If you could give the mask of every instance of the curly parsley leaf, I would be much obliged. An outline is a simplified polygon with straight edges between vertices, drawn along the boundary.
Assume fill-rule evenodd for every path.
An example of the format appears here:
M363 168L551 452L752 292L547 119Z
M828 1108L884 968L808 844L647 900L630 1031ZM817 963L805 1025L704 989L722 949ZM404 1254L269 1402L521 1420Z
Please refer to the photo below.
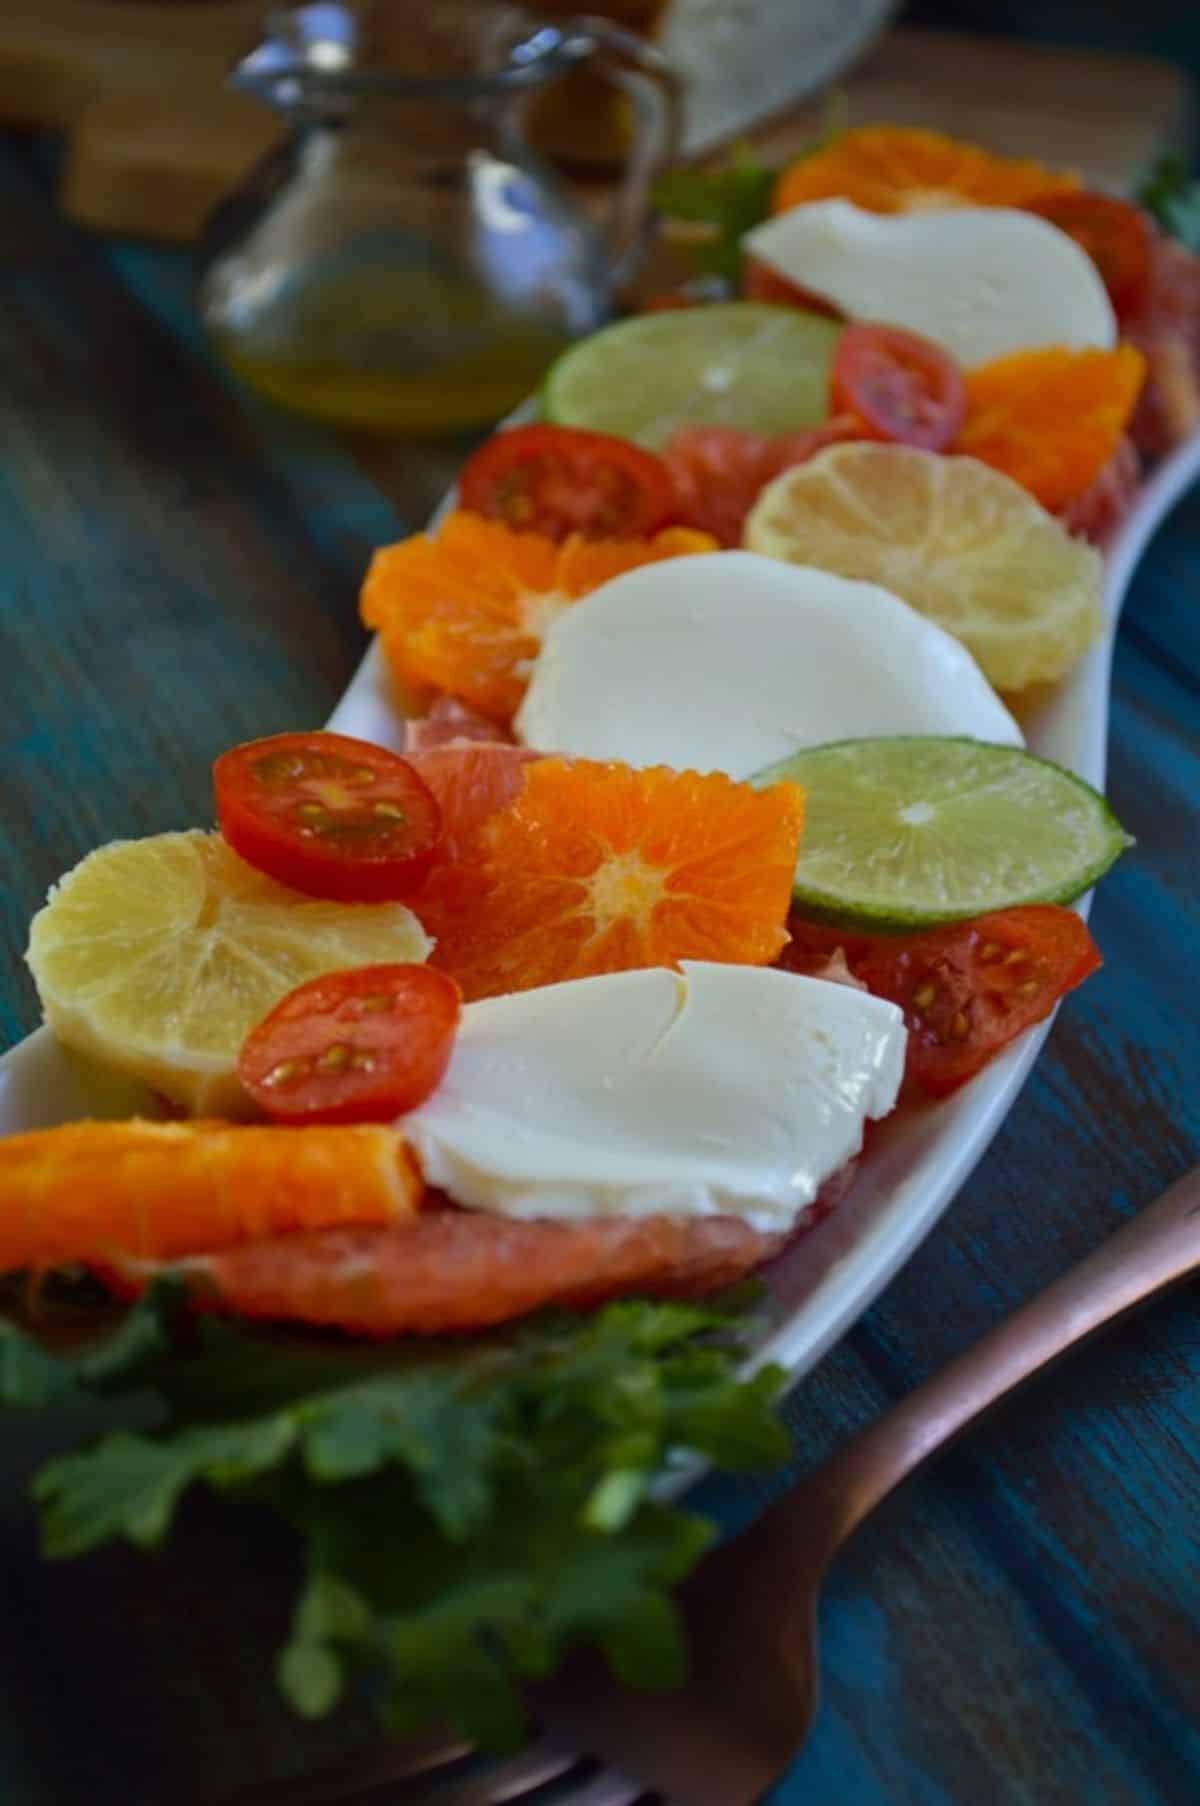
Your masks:
M1177 153L1166 153L1157 162L1137 192L1136 200L1152 214L1167 233L1192 251L1200 251L1200 181L1195 179L1188 161Z
M670 1592L711 1541L712 1525L655 1496L655 1484L672 1462L696 1456L739 1467L767 1465L787 1456L788 1438L774 1411L780 1375L739 1376L739 1301L699 1305L626 1301L590 1316L548 1315L510 1332L454 1342L363 1346L256 1332L212 1320L180 1318L178 1289L161 1289L132 1309L110 1341L70 1356L50 1354L9 1325L0 1339L6 1399L35 1406L69 1388L154 1397L162 1426L147 1434L122 1430L47 1464L34 1482L47 1554L73 1556L117 1537L151 1548L169 1535L179 1503L194 1486L273 1510L297 1533L308 1576L278 1668L279 1683L297 1711L318 1716L335 1706L353 1670L373 1675L388 1723L409 1732L435 1716L449 1717L472 1737L499 1746L521 1735L521 1682L550 1673L572 1643L591 1641L631 1684L667 1686L679 1677L683 1650Z

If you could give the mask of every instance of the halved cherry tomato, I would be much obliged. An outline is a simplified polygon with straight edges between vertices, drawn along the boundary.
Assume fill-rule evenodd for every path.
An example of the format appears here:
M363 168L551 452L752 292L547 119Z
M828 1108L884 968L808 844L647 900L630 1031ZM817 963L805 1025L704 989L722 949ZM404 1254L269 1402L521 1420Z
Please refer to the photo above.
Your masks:
M1136 206L1108 195L1084 190L1047 195L1027 208L1072 237L1090 257L1103 279L1118 318L1126 321L1140 315L1148 298L1152 281L1154 238L1148 216Z
M498 432L469 459L459 478L459 503L464 509L500 520L515 530L536 532L560 542L573 532L592 538L635 538L651 535L678 518L672 481L661 460L641 447L615 436L549 424L537 424Z
M772 304L796 307L834 319L843 318L839 310L824 298L780 276L769 266L747 255L743 264L741 284L744 299Z
M791 918L788 925L793 939L779 961L792 971L816 972L826 964L835 948L841 945L851 972L874 994L902 1007L909 1033L905 1075L932 1096L947 1095L971 1078L1023 1030L1045 1017L1059 999L1101 965L1101 956L1083 921L1072 911L1053 905L1031 905L996 912L943 928L906 936L870 936Z
M374 902L404 898L432 859L441 832L440 811L432 793L408 761L382 747L340 734L316 732L281 734L241 744L220 756L212 768L218 818L225 839L243 859L279 882L313 896L351 902Z
M329 974L299 985L249 1034L240 1052L236 1071L243 1086L271 1118L292 1124L388 1121L418 1106L440 1082L451 1055L462 1005L458 986L446 974L420 964L373 965Z
M932 342L902 329L870 324L848 325L837 344L830 376L830 412L853 412L864 420L870 432L885 440L938 452L953 442L962 426L967 404L964 380L954 360Z

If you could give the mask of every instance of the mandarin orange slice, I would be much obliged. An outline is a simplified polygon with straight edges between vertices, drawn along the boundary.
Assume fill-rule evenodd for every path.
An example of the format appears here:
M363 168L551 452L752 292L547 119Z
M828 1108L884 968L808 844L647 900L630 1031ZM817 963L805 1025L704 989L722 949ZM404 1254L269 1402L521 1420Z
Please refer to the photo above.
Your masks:
M432 870L418 908L437 942L432 961L455 977L469 1000L601 973L673 964L685 959L766 965L784 945L786 919L803 818L803 793L787 783L758 791L723 776L546 758L529 765L517 800L483 823L472 860Z
M881 125L851 129L839 135L824 149L795 161L781 172L771 201L775 213L809 202L842 197L871 212L890 213L979 205L1021 208L1044 196L1078 188L1078 178L1066 172L1052 170L1032 160L998 157L975 145L929 130Z
M363 623L380 631L384 651L400 683L409 687L432 689L456 696L498 723L507 725L518 707L546 630L562 609L624 571L667 558L716 549L710 536L685 528L668 528L648 540L600 541L573 535L560 544L537 534L515 532L501 523L459 510L448 516L435 534L420 534L375 553L359 602Z
M1112 351L1045 348L1008 355L966 373L968 413L955 450L993 466L1023 485L1051 512L1059 512L1084 493L1114 456L1131 420L1145 378L1146 360L1135 347L1123 345Z
M233 1125L220 1121L138 1122L81 1121L0 1139L0 1272L128 1255L164 1260L289 1231L345 1224L385 1224L418 1207L423 1183L402 1138L392 1128L376 1126L282 1128Z
M523 1221L442 1207L432 1208L389 1228L345 1228L287 1235L186 1260L179 1269L194 1280L197 1307L267 1320L303 1322L370 1336L466 1331L500 1323L548 1306L584 1308L630 1293L658 1297L700 1296L739 1281L777 1251L784 1237L759 1232L738 1218L616 1217L577 1222ZM118 1262L105 1271L117 1291L137 1293L155 1273L154 1263Z

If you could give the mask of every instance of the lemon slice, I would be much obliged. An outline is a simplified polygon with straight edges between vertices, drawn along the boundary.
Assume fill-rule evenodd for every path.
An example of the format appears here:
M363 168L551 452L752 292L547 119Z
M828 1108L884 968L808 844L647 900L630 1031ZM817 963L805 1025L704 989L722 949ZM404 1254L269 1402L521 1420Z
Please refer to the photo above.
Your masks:
M883 585L967 646L994 687L1011 691L1060 678L1103 630L1102 561L1097 550L1075 538L1018 483L974 459L945 456L905 447L855 443L833 448L777 477L761 494L746 523L744 543L753 551Z
M789 779L806 791L806 820L794 884L794 901L808 913L877 931L900 931L933 926L1032 902L1070 903L1091 887L1131 843L1103 797L1073 773L1018 748L959 738L897 736L842 741L800 751L749 780L758 788Z
M248 1030L297 984L331 970L378 962L424 960L432 944L415 916L403 904L347 904L309 899L274 882L239 859L219 835L196 830L108 844L89 855L60 881L33 920L27 957L49 1027L64 1044L149 1083L167 1097L198 1114L246 1115L250 1106L234 1075L235 1060Z
M663 446L677 428L693 423L730 425L765 433L792 431L816 425L825 417L829 370L841 326L802 310L740 301L636 316L616 323L585 339L561 355L547 374L540 396L546 420L630 438L653 450Z

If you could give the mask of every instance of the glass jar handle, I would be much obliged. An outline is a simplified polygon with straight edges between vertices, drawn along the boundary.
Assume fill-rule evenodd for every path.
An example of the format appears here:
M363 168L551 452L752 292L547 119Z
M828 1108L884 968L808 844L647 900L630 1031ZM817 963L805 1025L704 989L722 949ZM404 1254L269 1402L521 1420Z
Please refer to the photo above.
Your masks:
M657 174L678 152L682 126L682 90L677 76L661 53L634 32L599 17L582 14L561 28L580 61L594 61L600 72L631 100L635 129L621 184L604 221L613 286L619 288L633 275L644 247L651 187Z

